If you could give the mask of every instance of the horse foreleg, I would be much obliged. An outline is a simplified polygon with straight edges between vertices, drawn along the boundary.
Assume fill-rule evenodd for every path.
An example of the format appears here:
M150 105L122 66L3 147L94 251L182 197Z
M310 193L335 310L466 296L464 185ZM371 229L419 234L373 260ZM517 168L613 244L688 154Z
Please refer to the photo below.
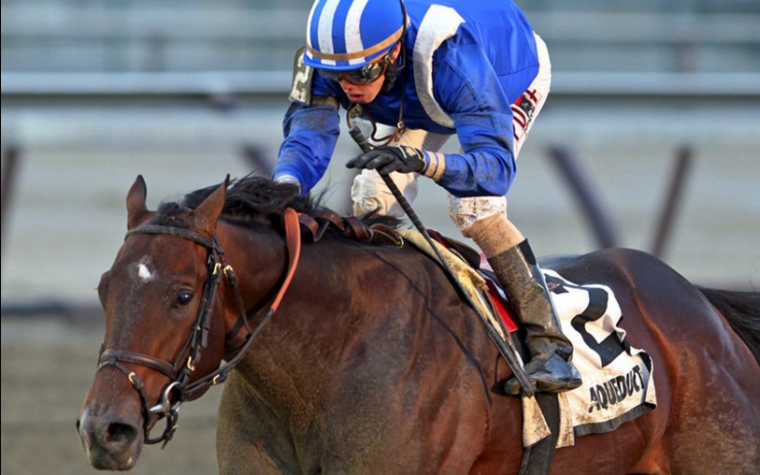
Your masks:
M274 439L267 432L265 424L258 420L252 409L243 389L234 373L225 386L219 408L219 414L217 428L217 458L220 475L290 475L298 472L290 469L271 453L271 446L268 448L264 441Z

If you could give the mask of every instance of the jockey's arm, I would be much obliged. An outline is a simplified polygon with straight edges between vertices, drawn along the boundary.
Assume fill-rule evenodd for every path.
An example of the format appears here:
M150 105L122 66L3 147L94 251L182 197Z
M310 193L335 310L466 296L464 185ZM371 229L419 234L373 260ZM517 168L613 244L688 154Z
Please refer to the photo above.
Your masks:
M334 151L338 139L340 126L339 121L338 103L331 96L335 93L316 77L313 90L315 95L312 104L305 104L295 101L290 104L283 121L284 140L278 154L278 161L273 172L274 181L290 182L299 185L304 194L314 187L324 174Z
M439 67L433 79L435 97L452 118L463 152L458 154L441 154L425 153L428 163L423 173L432 178L449 192L458 197L477 196L502 196L506 194L515 176L516 166L512 151L513 119L510 104L504 93L498 77L482 49L475 44L452 47L438 58Z

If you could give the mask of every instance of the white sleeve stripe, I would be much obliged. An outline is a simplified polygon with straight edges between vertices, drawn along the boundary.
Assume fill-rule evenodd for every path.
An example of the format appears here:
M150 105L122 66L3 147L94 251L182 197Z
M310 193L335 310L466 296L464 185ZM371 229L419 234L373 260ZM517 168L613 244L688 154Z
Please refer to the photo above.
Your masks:
M445 127L454 128L453 120L442 108L433 95L432 62L434 53L445 40L455 35L461 25L465 21L454 8L438 5L432 5L427 12L420 25L414 47L414 71L415 87L421 104L430 118L437 123Z

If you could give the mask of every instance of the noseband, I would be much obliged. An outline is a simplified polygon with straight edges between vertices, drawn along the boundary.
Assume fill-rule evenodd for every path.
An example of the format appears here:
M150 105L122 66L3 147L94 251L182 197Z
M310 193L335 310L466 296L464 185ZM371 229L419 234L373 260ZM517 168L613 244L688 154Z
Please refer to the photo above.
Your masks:
M144 438L146 444L168 443L176 432L179 412L182 402L196 399L206 392L209 388L225 381L233 369L240 363L255 339L270 321L277 309L291 281L299 260L301 239L298 215L293 209L287 208L283 214L289 263L283 282L272 304L257 327L253 330L249 327L245 308L238 284L238 279L232 267L226 263L223 250L216 235L211 239L189 229L162 225L145 225L134 228L127 233L125 240L134 234L173 235L193 242L208 250L207 268L209 273L204 286L201 302L191 331L173 364L152 356L124 350L101 348L98 371L106 367L115 367L126 375L134 389L138 392L142 407ZM201 358L202 351L208 346L208 340L217 290L224 274L232 289L238 308L238 321L228 338L233 338L244 325L248 335L233 357L214 371L189 384L191 376ZM164 389L160 400L154 406L150 405L144 383L138 375L127 367L125 363L138 365L160 372L169 378L170 382ZM152 413L167 419L167 425L162 435L154 439L150 438L150 422ZM176 395L176 402L172 403L172 395Z

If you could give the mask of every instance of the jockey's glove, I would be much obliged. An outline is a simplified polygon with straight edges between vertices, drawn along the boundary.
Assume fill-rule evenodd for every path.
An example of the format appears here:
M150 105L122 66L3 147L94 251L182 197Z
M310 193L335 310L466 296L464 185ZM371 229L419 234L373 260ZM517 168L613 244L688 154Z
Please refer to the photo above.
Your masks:
M424 152L412 147L402 145L400 146L381 146L362 154L346 163L346 167L360 169L371 169L376 170L382 175L387 175L393 172L407 173L418 172L422 173L428 164L427 158Z

